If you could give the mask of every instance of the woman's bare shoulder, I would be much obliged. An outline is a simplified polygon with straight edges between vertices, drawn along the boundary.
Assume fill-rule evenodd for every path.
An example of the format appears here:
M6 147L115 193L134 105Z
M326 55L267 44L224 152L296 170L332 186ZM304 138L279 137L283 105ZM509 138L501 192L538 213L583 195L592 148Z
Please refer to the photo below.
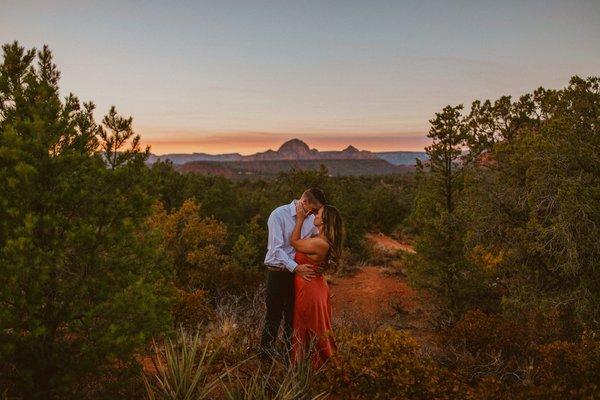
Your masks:
M314 239L316 239L315 243L317 243L319 242L324 245L329 246L329 245L328 241L324 238L320 236L317 234L314 235L309 238Z

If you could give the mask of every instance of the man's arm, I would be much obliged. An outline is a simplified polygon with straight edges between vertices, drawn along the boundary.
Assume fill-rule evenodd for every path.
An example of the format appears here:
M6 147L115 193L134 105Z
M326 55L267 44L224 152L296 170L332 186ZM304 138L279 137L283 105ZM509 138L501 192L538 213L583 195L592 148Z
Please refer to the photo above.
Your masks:
M267 224L268 226L268 250L271 254L271 256L286 267L290 272L294 272L298 264L283 250L284 240L283 220L281 218L278 214L273 212L269 217Z

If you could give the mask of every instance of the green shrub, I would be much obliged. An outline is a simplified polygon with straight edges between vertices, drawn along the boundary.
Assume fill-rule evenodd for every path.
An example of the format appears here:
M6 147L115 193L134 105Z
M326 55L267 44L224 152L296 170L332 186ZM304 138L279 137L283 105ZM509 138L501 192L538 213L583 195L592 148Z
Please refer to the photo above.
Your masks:
M369 333L352 334L348 332L338 332L336 338L338 342L339 350L325 369L324 385L330 389L333 395L345 399L455 399L465 395L465 390L462 384L448 371L438 366L430 359L420 356L417 343L408 334L392 329L387 329Z
M557 341L540 346L532 356L526 376L521 380L508 380L493 376L487 376L475 383L468 393L468 398L473 400L488 399L547 400L582 399L597 399L600 395L600 343L597 338L586 336L575 342Z
M444 347L451 361L469 380L476 382L482 377L493 376L506 383L526 381L531 373L529 369L532 361L538 357L538 347L566 337L570 334L568 327L563 326L570 320L558 310L546 315L537 310L530 310L521 314L508 317L498 314L484 312L480 310L473 310L466 313L458 322L444 330L439 336L440 345Z
M173 308L173 314L175 325L181 325L188 329L192 329L196 328L200 325L206 325L215 319L215 313L209 302L207 292L200 290L191 293L181 290L177 290L178 295Z
M539 358L533 374L533 382L524 392L521 398L557 400L568 399L595 399L600 398L600 341L596 338L588 336L577 342L558 341L541 346L539 350Z

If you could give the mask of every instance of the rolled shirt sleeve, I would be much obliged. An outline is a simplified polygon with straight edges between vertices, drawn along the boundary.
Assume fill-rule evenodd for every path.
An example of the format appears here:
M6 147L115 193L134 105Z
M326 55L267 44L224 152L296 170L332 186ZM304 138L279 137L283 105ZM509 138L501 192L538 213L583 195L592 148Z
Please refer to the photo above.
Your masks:
M268 250L265 262L270 265L274 261L286 267L291 272L293 273L298 264L291 258L283 248L285 244L284 239L284 222L279 213L273 212L269 217L267 224L268 226Z

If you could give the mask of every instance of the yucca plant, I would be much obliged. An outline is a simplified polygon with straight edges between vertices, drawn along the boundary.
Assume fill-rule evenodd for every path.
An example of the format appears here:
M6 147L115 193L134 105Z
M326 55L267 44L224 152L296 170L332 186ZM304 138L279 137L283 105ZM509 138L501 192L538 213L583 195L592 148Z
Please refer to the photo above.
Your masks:
M152 374L144 373L143 378L148 400L199 400L208 398L209 394L218 386L223 376L210 376L210 367L217 352L209 349L210 342L208 341L202 345L200 335L197 331L193 336L182 328L177 333L175 342L168 338L163 345L153 344L154 354L152 359L156 372Z
M288 361L284 362L273 356L270 363L266 369L259 365L257 369L243 377L239 368L228 370L225 374L227 378L227 383L223 382L223 388L228 400L321 400L329 397L326 392L311 396L310 385L321 371L312 369L310 358L296 364Z

